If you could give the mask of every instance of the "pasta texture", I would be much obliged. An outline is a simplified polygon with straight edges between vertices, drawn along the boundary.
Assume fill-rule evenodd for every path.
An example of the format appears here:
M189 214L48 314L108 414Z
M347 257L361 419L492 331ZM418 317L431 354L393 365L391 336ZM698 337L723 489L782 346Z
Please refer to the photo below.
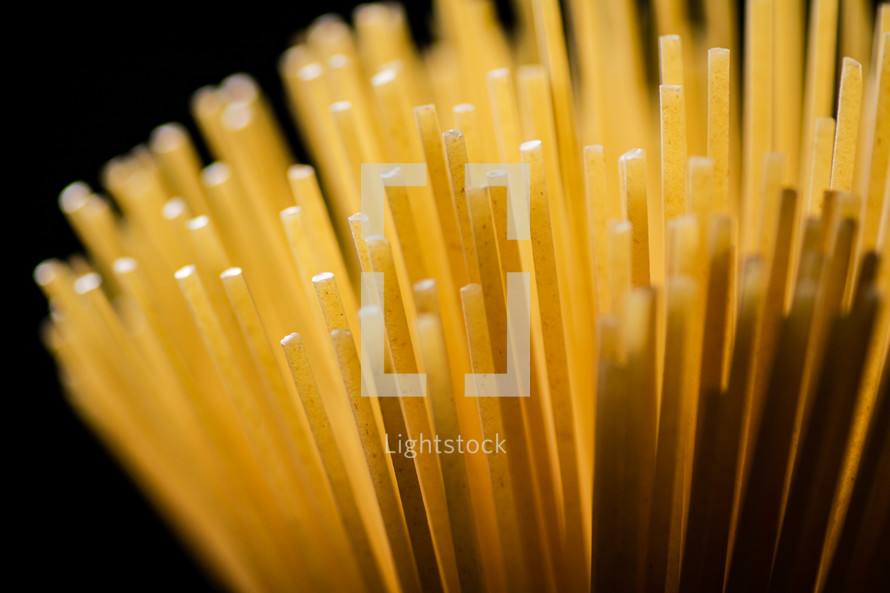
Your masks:
M437 0L433 43L419 49L411 39L405 6L361 4L347 21L321 15L278 62L293 118L313 164L296 163L271 105L253 78L240 73L196 92L190 106L200 139L175 122L156 128L146 144L104 166L101 193L78 181L62 190L59 205L82 242L87 256L41 262L34 274L51 307L43 333L71 405L129 471L210 574L228 589L240 591L636 592L875 591L887 582L890 466L890 227L890 7L849 0L747 0L739 14L730 2L656 1L645 12L632 0L515 0L516 27L507 32L488 0ZM204 142L214 162L203 164L195 143Z

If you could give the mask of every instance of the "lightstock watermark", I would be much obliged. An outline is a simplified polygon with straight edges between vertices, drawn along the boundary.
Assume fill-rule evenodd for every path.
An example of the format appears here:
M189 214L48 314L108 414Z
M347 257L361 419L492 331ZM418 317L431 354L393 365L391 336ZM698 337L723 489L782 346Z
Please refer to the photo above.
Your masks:
M493 438L477 439L465 439L461 434L454 438L442 438L438 435L428 436L421 433L417 439L404 438L401 433L391 440L389 435L385 434L385 449L387 454L398 454L410 459L420 454L448 455L453 454L481 454L489 455L506 453L506 442L497 432Z
M508 272L506 284L507 341L507 373L465 373L465 397L530 397L531 340L530 323L531 300L529 272ZM385 335L384 312L384 274L379 272L363 272L361 276L361 309L359 313L361 337L361 365L366 381L362 381L362 395L381 397L424 397L426 393L426 375L422 373L386 373L384 366ZM365 240L384 235L385 187L422 187L426 185L427 163L373 163L361 165L361 236ZM507 240L530 240L529 164L525 163L468 163L465 168L466 187L488 185L507 185Z

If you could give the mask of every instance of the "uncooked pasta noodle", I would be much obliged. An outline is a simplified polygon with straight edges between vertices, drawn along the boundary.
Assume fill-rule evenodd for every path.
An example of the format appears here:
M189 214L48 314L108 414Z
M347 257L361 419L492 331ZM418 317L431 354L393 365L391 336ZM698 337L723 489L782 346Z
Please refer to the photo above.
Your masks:
M507 33L488 0L435 1L434 40L420 49L409 35L405 6L361 4L348 23L333 14L319 17L278 62L292 114L312 164L297 163L266 97L253 79L240 73L196 92L190 105L200 139L173 122L157 127L146 144L104 166L101 193L78 181L63 189L59 205L84 245L87 258L44 261L33 275L51 305L44 333L71 405L123 464L200 561L223 586L238 591L427 591L694 592L877 591L890 556L890 400L888 396L890 246L890 7L835 0L800 0L747 0L739 19L731 1L700 2L695 16L681 0L655 1L645 12L633 1L515 0L516 28ZM195 142L205 143L214 162L202 163Z

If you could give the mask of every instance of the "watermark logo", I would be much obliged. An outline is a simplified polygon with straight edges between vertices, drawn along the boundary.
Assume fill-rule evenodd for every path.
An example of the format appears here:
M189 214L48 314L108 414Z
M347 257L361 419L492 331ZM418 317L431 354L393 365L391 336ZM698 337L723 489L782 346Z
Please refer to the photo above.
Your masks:
M419 454L434 454L438 455L463 454L474 455L480 453L487 455L506 454L506 440L501 438L498 432L492 438L478 439L465 439L461 434L454 438L442 438L438 435L426 436L421 432L417 439L404 438L401 433L390 443L390 435L386 434L384 440L386 453L402 455L407 458L412 459Z
M465 395L471 397L528 397L530 393L531 336L530 327L530 281L528 272L508 272L506 284L507 328L507 372L486 374L466 373L465 378ZM384 322L384 278L382 273L363 271L361 281L361 308L359 316L362 339L361 358L362 372L373 381L374 392L363 382L362 395L382 397L424 397L426 393L426 374L389 373L385 371L384 356L385 333ZM426 186L426 163L374 163L361 165L362 238L384 234L385 186L417 187ZM527 163L467 163L465 171L466 185L506 185L508 198L507 211L507 240L530 240L529 167Z

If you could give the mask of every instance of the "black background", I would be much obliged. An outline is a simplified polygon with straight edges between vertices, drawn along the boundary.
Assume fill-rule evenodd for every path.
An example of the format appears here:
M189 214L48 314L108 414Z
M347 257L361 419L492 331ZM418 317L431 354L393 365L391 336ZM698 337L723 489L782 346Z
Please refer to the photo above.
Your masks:
M10 284L16 300L7 311L13 318L12 355L5 366L14 372L4 395L8 406L4 414L7 460L12 463L13 478L3 480L11 499L5 539L16 549L10 564L25 580L15 590L56 590L59 584L92 591L166 590L213 591L217 588L196 564L111 456L71 411L61 393L52 359L39 343L38 326L47 313L47 304L31 278L34 266L48 257L66 257L82 249L57 207L57 195L69 183L81 179L98 189L98 173L103 163L145 141L154 126L177 120L196 132L189 117L189 97L200 86L219 83L226 75L242 71L253 75L270 98L298 157L305 157L295 138L276 68L278 59L299 30L325 11L348 15L356 2L290 3L271 9L247 3L230 12L221 4L207 5L199 11L182 4L161 10L153 3L127 5L119 12L83 8L83 2L62 10L34 4L22 18L7 20L5 29L18 29L18 40L7 54L4 93L14 104L5 114L8 149L6 177L11 183L2 199L14 209L5 222L12 245L6 248L15 270ZM415 37L424 40L430 15L429 1L411 3L409 14Z

